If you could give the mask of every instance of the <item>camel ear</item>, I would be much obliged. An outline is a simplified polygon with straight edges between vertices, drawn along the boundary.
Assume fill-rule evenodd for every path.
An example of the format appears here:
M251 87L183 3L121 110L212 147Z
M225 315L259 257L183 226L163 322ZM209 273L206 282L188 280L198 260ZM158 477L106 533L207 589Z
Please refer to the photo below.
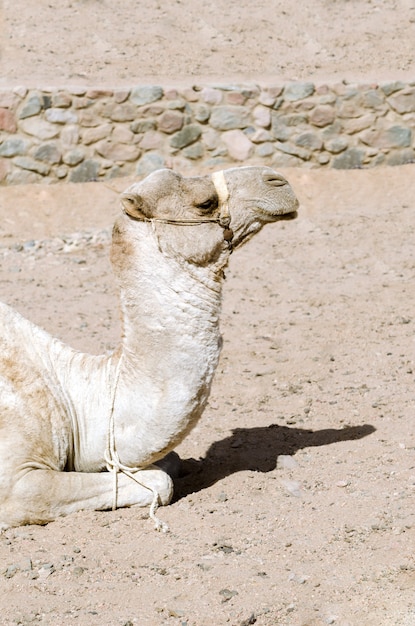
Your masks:
M127 192L122 194L121 201L122 207L125 213L134 218L139 219L147 219L147 217L143 211L144 204L143 200L141 196L137 194Z

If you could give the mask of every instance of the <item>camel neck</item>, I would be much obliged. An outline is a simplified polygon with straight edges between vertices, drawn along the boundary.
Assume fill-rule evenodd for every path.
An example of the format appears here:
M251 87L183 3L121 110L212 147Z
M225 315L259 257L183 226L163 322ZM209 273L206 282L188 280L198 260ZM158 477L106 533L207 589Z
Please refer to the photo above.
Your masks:
M214 271L209 267L200 267L180 259L173 258L160 250L156 237L142 236L138 245L134 245L127 260L123 257L122 262L113 261L119 285L123 334L121 349L126 363L132 362L141 369L146 368L155 360L165 363L186 338L188 351L203 351L204 347L218 342L222 284L223 280L221 271ZM154 359L149 357L149 353L154 354ZM149 232L148 225L143 225ZM159 368L159 364L153 366Z
M122 358L114 410L115 438L123 463L133 466L152 463L177 445L200 418L207 400L220 353L221 343L219 320L222 281L208 268L194 267L163 255L151 238L144 238L141 246L133 246L133 254L125 255L115 267L119 283L123 332L120 354Z

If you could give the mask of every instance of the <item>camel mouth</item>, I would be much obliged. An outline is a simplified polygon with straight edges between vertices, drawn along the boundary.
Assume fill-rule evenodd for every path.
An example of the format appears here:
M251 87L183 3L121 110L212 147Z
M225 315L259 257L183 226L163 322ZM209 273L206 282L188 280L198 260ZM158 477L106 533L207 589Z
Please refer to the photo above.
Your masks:
M298 218L298 203L296 208L282 212L281 211L274 213L261 209L257 206L257 210L261 217L263 219L267 222L283 221L289 221Z
M290 212L278 215L273 216L274 221L283 221L281 220L289 221L297 218L298 216L298 212L299 211L295 210Z

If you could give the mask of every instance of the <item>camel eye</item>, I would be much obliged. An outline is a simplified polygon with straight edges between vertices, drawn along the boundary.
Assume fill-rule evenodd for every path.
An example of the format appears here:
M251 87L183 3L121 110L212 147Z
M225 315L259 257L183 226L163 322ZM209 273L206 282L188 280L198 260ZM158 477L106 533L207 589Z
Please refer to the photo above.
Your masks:
M209 211L214 209L217 208L218 202L217 197L212 197L203 202L198 204L197 207L203 211Z

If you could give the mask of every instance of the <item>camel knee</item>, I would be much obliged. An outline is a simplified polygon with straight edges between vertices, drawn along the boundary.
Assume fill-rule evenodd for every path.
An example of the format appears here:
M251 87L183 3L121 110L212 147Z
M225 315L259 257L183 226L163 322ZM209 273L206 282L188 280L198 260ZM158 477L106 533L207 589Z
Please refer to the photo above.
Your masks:
M33 502L28 499L23 503L20 498L11 495L6 499L2 500L0 507L0 533L8 528L20 526L32 523L46 523L35 514Z

